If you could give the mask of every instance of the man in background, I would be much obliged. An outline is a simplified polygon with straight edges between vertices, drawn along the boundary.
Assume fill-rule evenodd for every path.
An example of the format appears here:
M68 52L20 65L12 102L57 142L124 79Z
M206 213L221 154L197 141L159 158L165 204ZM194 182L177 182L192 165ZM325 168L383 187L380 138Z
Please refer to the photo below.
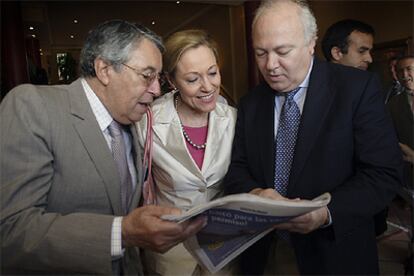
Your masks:
M397 77L403 88L401 93L393 96L389 101L387 105L390 111L399 142L405 158L404 171L404 185L412 190L414 187L412 151L414 148L414 75L414 56L408 55L398 59L396 66Z
M81 53L81 78L68 85L52 86L21 85L12 90L4 99L0 107L0 138L1 250L1 274L40 274L45 275L68 274L142 275L143 271L139 255L139 246L163 253L200 229L205 222L199 219L191 223L180 224L164 221L159 217L165 214L179 213L177 209L154 206L137 207L140 200L145 168L142 168L142 156L134 138L134 122L139 121L146 112L149 105L160 93L159 74L162 67L162 54L163 46L159 37L143 26L119 20L104 22L89 33Z
M349 19L345 19L335 23L328 28L322 40L322 51L327 61L357 68L363 70L367 70L368 66L372 63L371 49L372 51L375 32L372 26L360 21Z
M373 27L363 22L351 19L345 19L335 23L328 28L322 40L322 47L323 53L327 61L348 66L357 68L366 71L372 62L371 49L372 51L375 32ZM374 216L375 224L375 232L378 237L386 231L387 227L386 221L388 213L388 209L386 208ZM382 93L380 94L384 97Z
M379 273L378 257L374 229L373 216L385 207L395 195L395 190L400 181L401 156L390 119L385 114L383 100L376 95L381 92L379 82L374 74L353 68L320 61L314 58L314 49L317 37L317 23L306 2L298 0L281 0L277 1L263 1L255 16L252 27L253 47L258 67L265 81L260 84L240 100L230 167L224 181L226 194L247 192L270 198L288 200L314 198L325 192L331 193L331 201L328 206L275 226L276 233L272 232L248 249L241 258L242 272L246 274L324 274L338 274L347 275Z
M404 90L402 85L401 84L398 79L396 66L399 58L400 57L394 56L389 59L388 63L388 67L391 78L391 83L390 83L385 95L385 104L387 104L392 97L399 94Z

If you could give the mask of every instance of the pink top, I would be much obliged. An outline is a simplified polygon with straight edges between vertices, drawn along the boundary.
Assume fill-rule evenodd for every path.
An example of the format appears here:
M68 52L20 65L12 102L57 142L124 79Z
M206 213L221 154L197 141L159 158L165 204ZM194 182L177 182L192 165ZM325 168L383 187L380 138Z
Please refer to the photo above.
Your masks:
M188 135L191 141L197 145L201 145L205 143L207 139L208 130L208 126L200 127L189 127L183 126L185 131ZM198 149L194 147L186 140L185 139L187 147L193 159L201 171L204 157L205 149Z

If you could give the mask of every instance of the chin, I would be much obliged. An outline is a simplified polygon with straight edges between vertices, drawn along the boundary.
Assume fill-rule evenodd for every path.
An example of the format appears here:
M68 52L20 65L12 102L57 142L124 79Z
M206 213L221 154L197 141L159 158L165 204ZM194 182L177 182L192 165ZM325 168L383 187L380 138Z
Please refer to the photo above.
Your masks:
M141 120L142 119L144 114L135 114L132 116L128 117L128 119L130 122L131 123L135 123Z
M213 102L215 103L210 103L207 105L203 105L198 107L199 112L208 113L214 110L216 106L216 101Z

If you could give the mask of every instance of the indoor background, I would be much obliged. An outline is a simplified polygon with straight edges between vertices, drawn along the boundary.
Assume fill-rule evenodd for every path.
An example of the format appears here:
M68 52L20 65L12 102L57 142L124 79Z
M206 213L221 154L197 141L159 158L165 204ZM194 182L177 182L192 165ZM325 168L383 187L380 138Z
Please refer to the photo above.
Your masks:
M258 82L259 78L251 51L250 25L255 9L261 1L192 1L21 1L2 1L2 96L17 84L30 81L35 73L38 82L46 82L50 84L67 83L76 79L79 54L88 30L101 22L111 19L122 19L139 22L149 27L164 38L175 31L191 28L201 28L207 30L218 42L220 49L220 62L225 96L234 103L253 86ZM320 39L329 25L336 21L346 18L361 20L372 25L376 31L374 54L375 63L371 66L371 70L378 71L386 84L389 79L387 72L387 59L398 52L412 52L413 22L413 1L390 1L310 1L311 8L316 15ZM315 55L322 58L319 39ZM24 69L28 71L22 76L17 77Z

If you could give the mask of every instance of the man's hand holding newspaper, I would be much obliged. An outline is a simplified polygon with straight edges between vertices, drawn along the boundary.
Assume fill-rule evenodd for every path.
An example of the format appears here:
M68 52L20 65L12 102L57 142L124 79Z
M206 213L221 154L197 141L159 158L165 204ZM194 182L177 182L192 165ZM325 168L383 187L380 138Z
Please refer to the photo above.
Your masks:
M326 212L326 206L330 200L330 194L326 193L312 200L286 199L271 189L274 193L266 190L254 191L248 194L239 194L226 196L195 207L177 216L164 216L162 219L182 222L197 216L202 215L206 217L208 222L206 226L194 236L186 240L184 244L187 249L199 263L213 273L218 271L237 256L258 240L274 229L285 229L302 233L311 231L325 222L323 212Z

